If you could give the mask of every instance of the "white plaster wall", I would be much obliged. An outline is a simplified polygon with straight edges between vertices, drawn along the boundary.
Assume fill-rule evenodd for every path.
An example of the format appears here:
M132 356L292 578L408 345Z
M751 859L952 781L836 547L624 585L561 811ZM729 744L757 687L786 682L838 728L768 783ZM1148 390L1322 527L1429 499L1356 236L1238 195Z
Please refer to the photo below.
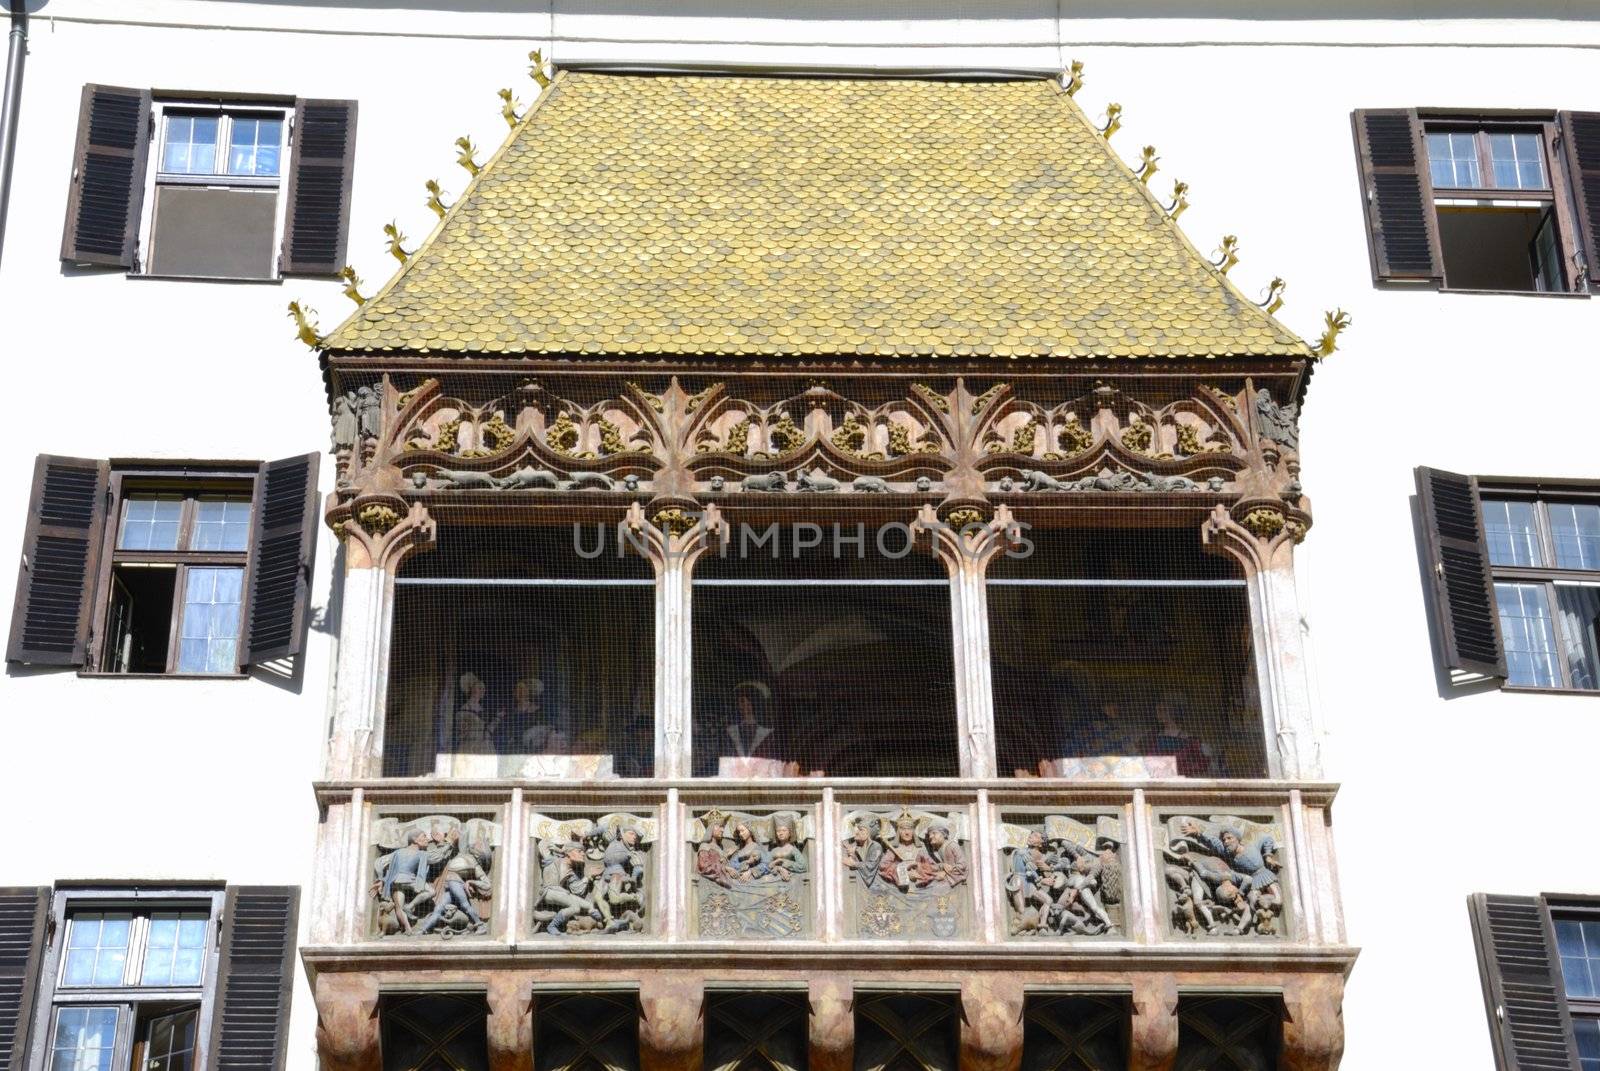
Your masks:
M504 134L494 89L511 84L528 100L524 53L541 44L559 59L964 67L1089 65L1080 102L1094 115L1111 99L1126 107L1117 145L1131 160L1147 142L1161 150L1160 192L1177 176L1192 185L1185 228L1204 251L1226 232L1240 236L1243 260L1232 276L1253 293L1277 273L1290 280L1285 321L1315 337L1323 309L1341 304L1356 318L1343 347L1316 375L1304 424L1305 476L1317 522L1299 560L1329 738L1328 772L1345 783L1335 816L1350 938L1365 948L1347 994L1348 1067L1492 1067L1464 903L1468 892L1600 891L1593 841L1593 757L1600 752L1600 708L1593 699L1485 694L1441 700L1433 668L1411 518L1413 464L1467 471L1593 477L1600 304L1589 300L1376 291L1370 283L1348 117L1355 106L1600 108L1600 27L1594 3L1415 0L1409 4L1144 0L747 0L534 0L275 2L271 0L36 0L0 298L15 454L0 466L0 562L17 558L33 455L273 458L325 447L326 427L319 373L282 311L291 296L320 308L327 329L350 307L328 282L221 285L62 271L57 256L80 88L86 82L359 99L361 104L350 257L373 290L389 273L380 224L396 218L415 243L431 226L421 182L436 175L452 195L465 184L450 142L468 132L487 154ZM317 615L298 683L86 680L69 673L11 673L2 682L10 772L0 783L0 809L40 832L0 875L6 885L76 878L203 878L310 886L313 803L330 688L332 539L319 542ZM311 1068L315 1014L303 983L296 995L290 1068Z

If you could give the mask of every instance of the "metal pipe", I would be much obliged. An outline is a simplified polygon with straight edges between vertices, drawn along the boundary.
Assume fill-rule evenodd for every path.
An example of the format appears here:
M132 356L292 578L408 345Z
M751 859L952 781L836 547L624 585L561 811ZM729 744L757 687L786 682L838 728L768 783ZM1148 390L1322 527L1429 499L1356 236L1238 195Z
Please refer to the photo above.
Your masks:
M0 256L3 256L4 240L9 203L18 118L27 40L27 19L26 0L9 0L10 14L10 28L3 96L0 100Z

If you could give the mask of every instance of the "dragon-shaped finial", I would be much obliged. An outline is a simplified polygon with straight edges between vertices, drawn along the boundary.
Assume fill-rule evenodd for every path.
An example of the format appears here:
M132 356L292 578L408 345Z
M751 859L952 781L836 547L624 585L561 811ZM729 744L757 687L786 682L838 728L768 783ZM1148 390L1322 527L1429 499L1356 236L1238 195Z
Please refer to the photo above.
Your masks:
M442 190L437 180L430 179L425 183L425 187L429 193L429 197L426 205L442 220L444 219L449 207L442 202Z
M468 136L464 135L455 140L455 144L460 151L456 162L474 176L478 174L481 166L473 159L477 150Z
M1222 238L1218 251L1219 258L1211 262L1221 275L1226 275L1238 262L1238 238L1233 235L1227 235Z
M1148 185L1149 181L1157 171L1159 158L1154 146L1146 145L1142 151L1141 166L1136 175L1141 183Z
M496 92L502 101L501 114L511 129L515 129L520 119L517 109L518 105L510 88L502 88Z
M1269 315L1278 311L1284 303L1283 294L1286 287L1285 280L1281 277L1275 277L1269 285L1268 291L1263 301L1258 304Z
M1332 354L1337 349L1337 339L1340 333L1351 325L1351 317L1342 308L1325 313L1325 330L1313 352L1318 358L1324 358Z
M540 50L533 50L528 55L531 65L529 69L529 76L542 88L546 87L552 82L545 69L546 65Z
M403 248L405 237L399 230L395 221L384 225L384 232L388 238L388 251L402 266L406 265L411 254Z
M297 327L297 338L310 348L315 349L321 345L322 339L311 318L316 315L316 310L308 307L304 307L297 301L290 301L287 306L289 315L295 322Z
M1188 184L1182 181L1175 181L1173 191L1173 198L1171 203L1164 208L1165 212L1170 220L1176 221L1189 206L1187 198Z
M1106 106L1106 114L1107 120L1105 125L1099 128L1102 137L1109 140L1121 127L1122 106L1118 103L1111 103Z
M1073 60L1068 71L1063 72L1065 83L1064 89L1068 96L1073 96L1083 85L1084 62Z
M339 272L340 277L344 279L346 284L342 292L359 307L365 304L366 299L358 290L364 284L351 265L346 265Z

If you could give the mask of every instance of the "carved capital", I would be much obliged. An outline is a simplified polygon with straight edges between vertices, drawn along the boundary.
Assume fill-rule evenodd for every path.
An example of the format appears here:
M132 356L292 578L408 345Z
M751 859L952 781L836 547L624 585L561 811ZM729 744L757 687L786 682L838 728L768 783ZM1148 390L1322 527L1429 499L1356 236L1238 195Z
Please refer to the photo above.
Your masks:
M669 562L677 561L686 570L707 550L724 542L731 530L715 503L702 508L692 503L654 502L648 509L636 501L628 509L624 521L634 546L645 553L659 574Z
M1171 1071L1176 1059L1179 1039L1178 992L1176 980L1169 976L1143 976L1134 978L1132 998L1129 1071Z
M490 975L487 993L488 1014L486 1025L490 1071L533 1071L534 1032L535 1028L534 999L528 978L496 971Z
M380 1024L378 1013L379 994L377 982L371 975L361 974L323 973L315 978L314 993L318 1018L316 1032L320 1066L328 1071L381 1071Z
M961 504L941 511L928 504L922 507L913 524L914 529L929 534L933 552L945 565L953 578L964 570L974 570L980 575L997 553L1021 543L1022 528L1006 505L998 505L987 518L988 506Z
M1235 504L1232 509L1220 504L1214 507L1201 528L1204 547L1210 552L1232 556L1244 566L1247 574L1263 572L1291 565L1293 547L1305 539L1310 523L1309 513L1275 500L1250 499Z
M678 972L660 972L646 975L641 982L639 993L640 1020L639 1033L641 1071L700 1071L703 1062L704 996L703 980L696 976Z
M436 544L436 525L426 508L420 503L406 504L402 498L386 496L365 496L350 503L335 506L330 512L327 523L344 538L347 552L346 568L373 568L393 572L405 558L413 552L431 549Z
M962 982L962 1021L960 1031L960 1065L963 1071L1015 1071L1021 1065L1024 1028L1024 993L1021 977L1007 973L984 973L970 976Z
M852 984L847 976L813 977L809 983L809 1035L811 1071L849 1071L853 1066L854 1028L854 1005Z
M1337 975L1316 975L1293 978L1284 987L1283 1049L1281 1067L1285 1071L1338 1071L1344 1048L1342 1010L1343 978Z

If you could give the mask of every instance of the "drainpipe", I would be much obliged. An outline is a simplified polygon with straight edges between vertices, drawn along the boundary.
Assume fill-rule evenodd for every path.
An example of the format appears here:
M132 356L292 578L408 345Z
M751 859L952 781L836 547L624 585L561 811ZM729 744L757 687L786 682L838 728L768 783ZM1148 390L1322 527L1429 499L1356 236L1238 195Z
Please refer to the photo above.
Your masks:
M3 254L6 220L11 188L11 181L27 39L27 21L26 0L9 0L10 16L10 27L3 97L0 101L0 254Z

